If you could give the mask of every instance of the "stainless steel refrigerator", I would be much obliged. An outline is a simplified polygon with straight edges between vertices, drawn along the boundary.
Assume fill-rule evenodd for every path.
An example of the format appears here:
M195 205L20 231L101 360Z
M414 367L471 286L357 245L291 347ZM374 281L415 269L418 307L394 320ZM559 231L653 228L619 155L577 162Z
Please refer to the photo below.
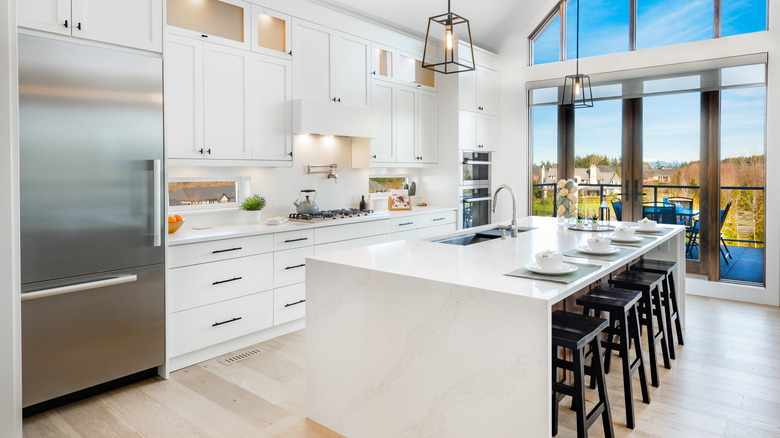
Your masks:
M162 62L160 58L25 35L19 35L19 84L21 225L23 407L55 405L124 379L150 374L165 361L164 245L163 147Z

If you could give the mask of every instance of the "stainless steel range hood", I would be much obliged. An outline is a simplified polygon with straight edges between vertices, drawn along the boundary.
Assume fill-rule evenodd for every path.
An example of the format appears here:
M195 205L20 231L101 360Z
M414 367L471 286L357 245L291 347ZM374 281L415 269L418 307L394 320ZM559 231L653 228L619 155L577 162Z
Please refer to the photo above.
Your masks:
M352 106L347 104L305 99L295 99L293 103L293 132L300 133L366 138L378 138L380 131L380 121L376 111L363 107Z

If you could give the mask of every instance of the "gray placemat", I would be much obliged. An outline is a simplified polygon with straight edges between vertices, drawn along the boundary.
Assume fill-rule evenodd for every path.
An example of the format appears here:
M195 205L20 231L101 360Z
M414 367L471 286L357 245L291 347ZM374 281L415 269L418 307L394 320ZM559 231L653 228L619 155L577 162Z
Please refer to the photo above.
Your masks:
M582 252L576 249L567 252L562 255L566 256L582 258L603 260L608 261L613 261L618 259L630 253L635 252L635 249L623 248L619 248L618 252L611 254L602 255L590 254Z
M547 275L535 273L523 267L514 270L504 275L539 280L549 281L568 284L578 280L583 277L588 275L601 269L600 265L566 262L566 263L577 266L578 270L567 274L557 275Z
M634 230L636 234L646 236L654 236L659 237L667 234L673 231L675 229L671 228L663 227L658 227L659 231L650 232L640 231L638 228Z
M641 235L641 240L634 242L620 242L612 239L612 245L618 246L641 247L656 240L660 236L645 235Z

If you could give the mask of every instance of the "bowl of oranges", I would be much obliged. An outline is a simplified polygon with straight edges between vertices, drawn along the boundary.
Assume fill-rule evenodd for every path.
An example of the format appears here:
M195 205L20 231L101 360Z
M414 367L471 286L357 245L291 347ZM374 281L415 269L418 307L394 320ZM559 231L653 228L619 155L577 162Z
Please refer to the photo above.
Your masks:
M168 215L168 233L170 234L175 232L183 225L184 221L181 215L175 214L177 215Z

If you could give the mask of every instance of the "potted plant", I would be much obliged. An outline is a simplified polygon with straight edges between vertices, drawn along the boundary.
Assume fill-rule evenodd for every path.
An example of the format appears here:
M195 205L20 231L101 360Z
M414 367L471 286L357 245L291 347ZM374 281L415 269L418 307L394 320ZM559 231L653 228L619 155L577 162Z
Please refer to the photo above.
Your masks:
M597 230L598 228L598 214L593 213L591 217L591 229L593 230Z
M577 214L576 224L575 228L578 229L583 229L583 223L584 216L580 213Z
M244 199L240 207L243 212L244 210L244 222L247 224L256 224L260 223L262 209L266 206L266 199L259 195L251 195Z

